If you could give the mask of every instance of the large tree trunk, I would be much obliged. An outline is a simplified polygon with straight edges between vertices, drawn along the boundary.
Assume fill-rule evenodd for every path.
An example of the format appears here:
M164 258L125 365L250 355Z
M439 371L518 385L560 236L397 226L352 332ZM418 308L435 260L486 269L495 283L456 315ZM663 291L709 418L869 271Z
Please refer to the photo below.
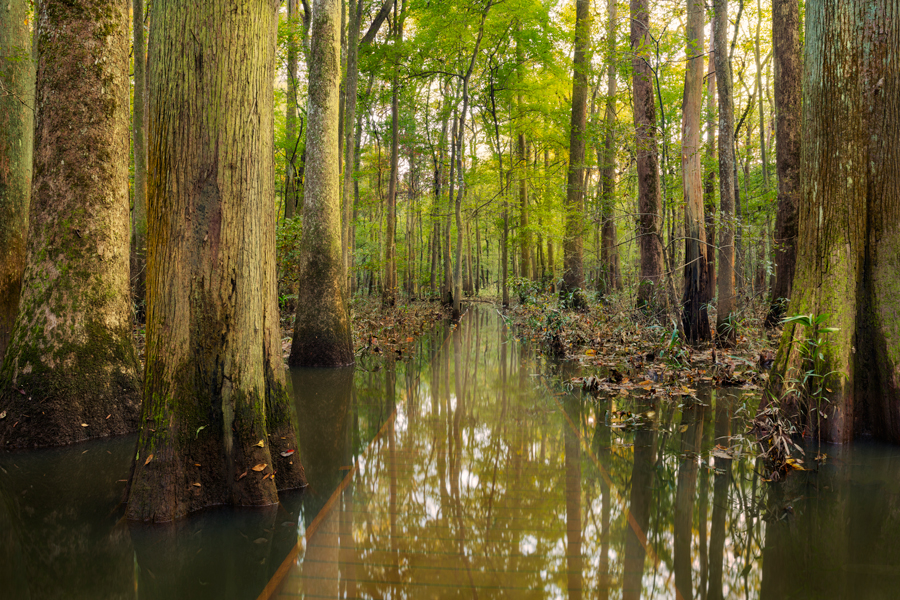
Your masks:
M129 281L129 248L128 153L129 142L128 21L127 0L85 0L78 11L62 0L48 0L40 4L37 37L37 73L34 171L26 268L19 311L0 377L0 411L8 414L0 423L0 443L5 447L58 445L133 431L136 427L140 405L139 365L133 342Z
M0 76L0 150L0 365L10 339L18 308L26 257L29 204L32 180L34 83L34 64L31 58L31 35L27 17L29 3L25 0L12 0L0 6ZM6 60L15 56L18 60Z
M659 158L656 133L656 112L653 88L653 76L650 66L649 0L630 0L631 28L630 37L633 73L634 122L636 131L636 156L638 179L638 202L639 220L637 233L640 253L640 280L637 298L638 307L649 314L659 317L666 311L667 302L666 298L661 231L661 202L659 172Z
M600 151L601 187L601 239L602 291L621 290L623 285L620 270L615 213L616 161L615 133L617 120L616 115L617 74L616 47L617 0L608 0L608 14L607 37L608 48L607 63L607 91L605 121L605 137L602 151Z
M531 244L528 217L528 186L527 167L529 157L524 133L520 132L517 135L517 162L519 206L520 248L520 262L523 272L522 277L534 279L534 274L529 267L531 263L530 254Z
M292 366L340 366L352 364L354 359L341 244L341 203L338 168L338 139L340 62L340 0L314 0L311 30L307 150L307 162L303 214L304 227L300 253L300 290L291 352L289 361Z
M717 170L714 165L716 161L716 97L715 34L715 22L713 17L710 23L711 31L707 64L706 84L707 88L706 97L706 144L704 162L704 213L707 239L710 245L715 244L716 240L716 198L715 187ZM706 301L714 301L713 295L717 285L716 272L716 255L715 248L710 247L707 256L709 290L710 296Z
M144 25L144 0L132 0L133 10L133 53L134 71L132 123L134 170L131 254L131 286L133 299L139 321L144 321L146 310L146 246L147 224L147 149L145 141L147 96L146 89L146 45Z
M566 227L564 243L564 269L560 297L563 302L573 308L584 308L587 302L584 292L583 255L583 243L585 179L585 144L587 109L588 75L590 60L591 17L589 0L576 0L576 15L574 49L572 107L570 127L569 159L565 207L566 211Z
M717 341L724 344L732 344L735 339L735 330L733 321L735 309L735 272L734 268L735 254L734 215L735 211L735 172L733 86L727 39L728 17L728 0L714 0L714 32L719 114L719 132L718 139L719 161L720 219L718 246L719 260L719 271L717 277L718 308L716 330Z
M685 210L685 249L684 290L682 302L682 323L686 339L693 344L710 339L710 329L707 308L708 299L710 295L707 259L708 250L704 217L700 135L703 88L703 61L705 14L704 6L700 0L688 0L688 15L686 35L686 54L689 58L685 79L682 131L682 161Z
M778 183L778 206L774 233L775 253L775 280L770 308L766 320L766 326L776 326L785 314L787 300L791 298L792 286L797 254L798 208L800 199L801 71L800 45L799 0L773 0L773 36L775 69L776 153L776 167Z
M268 505L278 502L277 489L297 488L305 483L296 449L292 405L285 386L275 279L275 237L274 176L272 160L259 160L273 155L273 108L275 3L195 3L184 0L154 0L150 41L150 196L148 274L148 323L144 408L127 509L128 519L168 521L213 504Z
M847 442L864 433L900 443L900 327L896 307L900 278L900 176L900 71L892 67L900 58L900 28L885 25L900 15L900 0L832 0L807 4L802 157L802 183L797 264L792 313L827 316L827 325L839 329L832 333L815 332L795 321L786 325L764 404L774 402L824 441ZM814 397L819 381L801 393L791 393L792 384L810 369L825 375L821 402ZM825 338L809 359L809 336Z

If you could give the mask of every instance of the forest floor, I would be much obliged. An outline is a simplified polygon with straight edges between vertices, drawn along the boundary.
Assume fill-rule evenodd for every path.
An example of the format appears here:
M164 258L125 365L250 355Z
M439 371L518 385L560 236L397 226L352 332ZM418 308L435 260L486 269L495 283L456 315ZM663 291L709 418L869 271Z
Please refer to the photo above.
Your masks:
M594 302L584 311L560 310L557 296L549 294L536 294L509 308L505 313L519 335L534 342L548 355L573 361L581 365L581 375L570 382L594 393L627 393L643 390L651 395L693 396L697 386L736 387L758 391L765 387L781 331L766 331L762 325L766 307L761 305L746 310L740 323L735 346L723 348L708 343L695 348L685 343L679 335L674 321L664 324L650 322L634 308L633 298L623 296L608 298L603 302Z

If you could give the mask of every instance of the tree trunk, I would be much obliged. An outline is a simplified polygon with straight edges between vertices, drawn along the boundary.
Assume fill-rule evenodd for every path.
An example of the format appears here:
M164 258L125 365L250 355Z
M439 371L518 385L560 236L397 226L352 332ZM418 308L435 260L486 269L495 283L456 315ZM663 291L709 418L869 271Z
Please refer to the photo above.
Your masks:
M715 159L716 153L716 75L715 22L714 16L710 24L711 33L709 46L708 63L706 79L707 90L706 97L706 119L707 137L704 161L704 166L706 170L704 177L704 213L706 228L706 236L710 245L715 244L716 240L716 195L715 191L716 177ZM715 248L710 247L707 254L708 277L710 297L706 300L710 302L714 300L713 294L717 286L716 271L716 255Z
M301 192L298 174L298 160L301 150L301 140L297 129L298 85L299 81L298 64L298 47L300 43L295 35L298 22L298 0L287 0L287 14L289 33L287 41L287 87L286 110L286 139L287 145L285 149L285 218L290 219L295 216L299 207Z
M296 319L289 363L293 366L341 366L353 363L352 336L341 249L341 203L338 168L338 142L340 59L339 37L340 0L314 0L311 33L307 141L307 162L303 209L304 230L300 250L300 286Z
M519 222L520 232L519 240L520 244L520 262L523 266L523 277L528 278L535 277L526 266L530 264L530 248L531 244L528 217L528 191L527 168L528 162L527 147L524 133L519 132L517 136L517 168L519 179L519 204L520 218Z
M564 242L564 270L560 298L564 304L572 308L584 308L587 304L584 288L583 259L584 195L585 175L584 171L588 81L590 62L591 17L589 0L576 0L576 18L574 48L572 104L566 202L566 230Z
M692 344L711 339L706 300L710 297L707 260L708 250L703 212L703 193L700 136L701 112L703 89L703 63L705 10L701 0L688 0L688 16L686 36L686 54L689 58L685 79L682 131L682 161L685 209L685 246L684 293L682 301L682 323L686 339Z
M631 26L630 40L631 44L633 75L634 121L636 132L636 157L638 177L638 209L639 213L638 236L640 255L640 280L638 292L638 307L647 313L658 317L665 313L667 303L666 299L661 232L661 202L659 172L659 159L656 134L656 112L653 89L653 77L650 64L649 0L631 0L630 6Z
M785 314L787 302L791 297L797 251L796 246L798 230L798 208L800 200L800 168L801 78L799 0L773 0L773 36L775 69L776 149L776 167L778 183L778 205L774 235L775 251L775 281L770 308L766 320L766 325L772 327L778 324Z
M342 253L345 275L349 292L352 248L350 241L350 234L352 218L354 172L357 158L356 153L355 134L358 127L356 111L357 105L359 68L358 63L359 37L362 11L362 0L351 0L349 10L350 17L347 48L347 67L345 84L344 129L345 138L344 145L344 162L342 196Z
M801 173L805 174L802 184L797 264L792 313L827 316L827 325L839 330L828 333L793 322L786 325L764 404L775 402L823 441L847 442L864 433L895 442L900 441L900 369L900 338L896 304L900 281L897 256L900 243L900 148L900 72L890 66L900 61L900 28L883 26L900 13L900 0L835 0L807 4ZM824 377L821 401L814 393L819 382L802 393L792 393L791 384L811 368ZM810 361L809 344L821 337L827 340L815 349Z
M284 455L296 449L292 404L285 385L275 273L274 171L272 163L258 158L273 155L273 108L275 4L270 2L238 7L231 3L191 3L184 0L154 0L150 44L150 196L148 274L149 303L144 408L127 509L128 519L170 521L207 506L224 504L260 506L278 503L277 489L297 488L306 483L297 454ZM172 53L171 48L185 48L185 53Z
M133 10L133 51L134 73L132 128L133 138L134 176L134 190L132 222L131 257L130 265L132 298L137 311L137 317L140 322L145 321L146 305L146 246L147 224L147 149L145 141L147 96L146 91L146 49L143 0L132 0Z
M616 163L616 149L615 144L617 79L616 44L617 0L608 0L608 15L607 38L608 43L607 90L605 122L605 138L599 164L601 171L601 256L603 291L623 289L619 259L615 213Z
M384 264L384 284L382 298L382 305L391 307L395 305L397 292L396 255L396 238L397 198L399 179L399 155L400 151L399 136L399 98L400 88L398 71L400 66L395 64L395 70L392 80L391 121L391 142L390 173L386 212L386 224ZM395 18L394 31L395 44L402 44L402 23Z
M719 271L717 277L718 308L717 313L716 335L718 343L729 345L735 341L735 330L733 321L735 309L735 237L734 232L735 188L734 119L732 74L727 45L728 11L728 0L714 0L714 31L719 117L718 150L719 154L720 225L718 242L719 250Z
M27 16L29 3L25 0L12 0L0 6L0 50L21 60L0 60L0 85L5 86L0 92L0 365L10 339L18 308L26 259L29 205L32 181L34 94L34 64L32 60L31 34Z
M0 411L8 415L0 423L0 444L5 447L62 445L136 430L140 407L139 364L132 339L132 318L129 283L129 247L128 150L129 145L128 0L86 0L77 11L66 1L48 0L41 3L36 38L37 76L34 169L26 265L18 314L0 377ZM9 172L23 178L22 168Z

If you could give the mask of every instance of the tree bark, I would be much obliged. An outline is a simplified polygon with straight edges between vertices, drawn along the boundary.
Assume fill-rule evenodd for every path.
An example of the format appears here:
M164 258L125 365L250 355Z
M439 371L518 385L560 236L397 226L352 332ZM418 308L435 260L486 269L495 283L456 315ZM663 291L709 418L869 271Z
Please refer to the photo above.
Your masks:
M140 403L139 365L132 338L132 318L129 283L129 242L128 157L129 141L128 0L87 0L74 7L68 1L48 0L40 4L36 37L37 76L34 168L27 257L19 310L0 376L0 411L8 414L0 423L0 444L5 447L62 445L136 430Z
M801 173L803 202L799 208L799 238L792 313L827 316L827 325L839 330L826 334L793 322L786 325L762 409L773 402L823 441L847 442L864 433L895 442L900 441L900 333L895 302L900 289L900 173L896 166L900 160L900 72L890 66L900 61L900 28L884 26L900 16L900 0L833 0L807 4ZM810 394L793 392L791 384L810 368L824 376L821 406ZM806 357L810 336L827 338L814 352L812 365Z
M391 119L391 147L389 187L386 211L386 230L384 276L384 284L381 303L385 306L395 306L397 291L396 242L397 199L399 179L399 155L400 151L399 122L399 101L400 87L398 71L400 67L399 62L394 65L394 72L392 80ZM402 18L398 18L395 10L394 34L395 47L402 43ZM399 56L395 55L394 59L399 61Z
M718 153L720 204L719 251L719 269L717 277L718 305L716 331L717 341L728 346L734 342L736 333L733 321L735 309L735 237L734 233L735 193L735 172L733 86L731 66L727 47L728 9L728 0L714 0L714 31L719 117Z
M640 255L640 280L637 298L638 307L648 314L659 317L666 312L666 300L661 232L661 201L659 175L659 158L656 133L656 111L654 99L652 72L650 67L649 0L631 0L630 6L631 26L630 40L632 53L633 81L634 121L636 133L636 156L638 179L638 209L639 213L638 236Z
M356 151L355 135L358 128L357 117L358 86L359 70L358 64L359 42L362 8L362 0L351 0L349 11L350 15L347 56L347 69L345 85L346 97L344 116L345 120L344 129L345 138L344 149L345 158L344 162L342 196L342 253L347 290L351 292L350 287L352 247L350 238L354 185L357 158Z
M207 506L224 504L261 506L278 503L277 490L300 487L306 483L296 450L292 403L286 390L281 352L280 317L276 300L274 182L273 161L259 159L273 156L275 3L195 3L184 0L154 0L152 11L149 131L150 165L148 284L149 303L144 407L126 514L132 520L170 521Z
M144 25L144 0L132 0L133 12L133 51L134 75L132 126L133 140L134 174L131 253L131 285L133 301L137 309L138 321L145 321L146 305L146 247L147 225L147 149L145 141L147 121L146 114L147 101L146 84L146 45Z
M616 44L617 0L607 0L608 14L607 37L608 51L607 64L607 91L605 121L605 137L599 165L601 170L601 239L602 291L623 289L619 259L615 213L616 163L616 151L615 142L617 79Z
M32 59L32 43L27 17L29 3L25 0L14 0L0 6L0 79L0 365L10 339L18 308L25 268L29 210L32 179L34 96L34 63ZM14 57L18 60L7 60Z
M703 63L705 10L701 0L688 0L688 15L686 37L686 54L689 58L685 79L682 131L682 162L685 209L685 246L684 293L682 301L682 323L685 336L689 343L694 344L711 339L707 303L710 296L707 260L708 251L703 210L703 192L700 139L701 111L703 90Z
M293 366L340 366L352 364L354 359L341 244L341 203L338 168L338 137L340 65L340 0L314 0L311 33L307 141L307 162L303 212L304 231L300 251L300 288L293 340L289 363Z
M801 103L801 76L799 0L773 0L773 35L775 74L776 144L776 168L778 184L778 206L774 233L775 255L775 280L770 308L765 323L770 327L776 326L785 315L787 302L791 298L797 251L798 217L801 183L800 171Z
M563 303L573 308L584 308L588 304L584 292L583 251L585 156L585 144L587 109L588 79L590 60L591 17L589 0L576 0L576 15L574 49L572 107L570 127L569 158L565 207L566 211L566 229L564 243L564 270L560 298Z

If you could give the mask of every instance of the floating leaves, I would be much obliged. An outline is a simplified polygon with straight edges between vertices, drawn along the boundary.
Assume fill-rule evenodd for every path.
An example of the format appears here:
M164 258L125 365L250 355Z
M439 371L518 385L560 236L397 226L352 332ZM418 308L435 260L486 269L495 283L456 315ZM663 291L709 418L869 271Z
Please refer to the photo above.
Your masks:
M90 426L86 423L81 423L81 426L86 428L86 427Z
M193 486L199 488L201 487L201 483L197 482L192 484Z
M147 458L144 463L144 466L148 465L152 460L154 456L153 454L150 454Z
M288 457L294 454L295 452L295 450L291 449L293 450L288 450L280 453L281 456L284 457Z
M201 425L203 426L198 427L195 433L195 440L198 436L200 431L201 431L207 427L206 425Z
M267 464L265 463L261 463L252 467L252 470L256 472L260 472L267 468Z
M248 471L245 470L237 479L238 481L242 479L247 476L248 472Z
M255 444L256 447L260 447L261 448L265 446L264 441L265 440L260 440L259 442Z
M0 412L0 420L5 419L7 415L7 411L3 410L5 411Z

